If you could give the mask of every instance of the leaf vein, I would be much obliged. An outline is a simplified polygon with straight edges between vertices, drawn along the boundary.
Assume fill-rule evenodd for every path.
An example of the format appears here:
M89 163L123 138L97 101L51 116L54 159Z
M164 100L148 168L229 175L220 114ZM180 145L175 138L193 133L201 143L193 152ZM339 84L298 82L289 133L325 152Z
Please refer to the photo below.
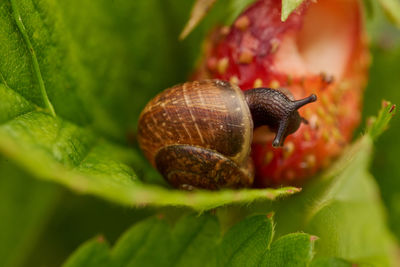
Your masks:
M28 34L24 25L18 9L18 7L15 1L16 0L10 0L15 22L21 34L31 56L33 66L39 85L44 104L51 114L51 115L55 117L56 115L54 108L48 97L47 93L41 72L40 68L35 51L29 38Z
M76 164L75 168L73 169L75 169L81 166L85 160L86 160L90 153L96 146L98 144L98 140L95 141L91 144L89 148L86 149L86 152L80 159ZM77 151L77 150L74 144L72 144L74 148L75 151Z
M176 259L174 266L178 266L178 264L182 258L184 253L188 248L189 246L196 237L201 233L204 228L206 224L206 221L202 221L204 222L195 230L197 231L193 231L193 234L189 236L189 237L185 243L185 244L180 247L183 248L179 251L178 256Z
M20 117L24 116L31 113L36 112L35 110L31 110L24 112L13 117L8 119L9 120L4 121L0 123L0 126L3 126L8 123L19 118Z
M264 225L262 223L257 229L242 242L241 243L234 251L229 257L227 261L226 266L228 266L232 265L231 263L234 257L234 255L236 255L238 251L242 250L243 247L246 247L246 245L248 242L248 241L252 239L255 234L256 236L259 231Z

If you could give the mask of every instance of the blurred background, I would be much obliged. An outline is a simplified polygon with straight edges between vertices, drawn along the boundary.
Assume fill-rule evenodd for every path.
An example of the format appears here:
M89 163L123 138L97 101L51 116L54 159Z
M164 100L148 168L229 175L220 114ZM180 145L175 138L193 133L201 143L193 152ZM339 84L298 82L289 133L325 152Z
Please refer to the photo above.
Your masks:
M133 223L159 211L151 208L136 209L123 207L93 197L76 194L56 185L38 181L5 158L0 158L0 246L0 266L58 266L83 242L97 235L103 235L111 244ZM73 1L69 2L65 12L71 14L71 32L78 23L88 26L88 36L93 31L104 31L106 41L108 32L115 31L125 43L122 50L116 51L111 49L106 51L120 57L126 57L128 62L123 75L131 77L132 88L141 88L131 93L133 114L138 114L148 99L160 90L178 82L185 81L193 68L201 48L202 40L223 10L223 5L217 5L207 19L183 42L178 41L179 34L187 20L193 1L179 0L156 0L136 1L129 3L120 0L110 1L99 1L98 6L104 13L86 14L91 7L90 1ZM363 122L354 138L359 137L365 128L365 121L369 116L377 114L383 98L400 105L400 32L387 22L380 9L374 8L367 15L366 25L370 36L371 48L373 58L368 86L365 92L364 101ZM398 115L392 120L390 128L377 142L371 170L380 188L382 197L387 211L388 223L395 236L400 240L400 166L399 162L400 140L400 120ZM137 117L129 114L124 114L126 122L135 125ZM85 12L75 12L74 7L84 7ZM95 39L93 45L104 45L104 43L96 43ZM123 114L126 110L114 110ZM133 66L140 66L140 72ZM114 19L114 24L108 21Z

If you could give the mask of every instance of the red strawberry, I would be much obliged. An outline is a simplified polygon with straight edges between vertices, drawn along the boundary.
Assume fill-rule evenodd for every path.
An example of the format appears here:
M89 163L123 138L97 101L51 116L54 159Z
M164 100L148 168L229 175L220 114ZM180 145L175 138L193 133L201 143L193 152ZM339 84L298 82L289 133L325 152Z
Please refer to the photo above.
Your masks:
M285 22L281 22L281 0L259 0L238 17L231 27L218 28L206 42L204 59L195 75L195 79L208 78L219 78L236 83L244 90L255 87L288 88L297 100L313 93L317 94L319 101L300 110L301 115L309 121L308 125L303 124L297 132L287 138L283 148L275 149L271 145L274 134L266 128L255 129L252 151L252 157L255 164L257 186L266 186L288 184L295 185L327 165L341 152L343 148L352 138L352 134L360 119L362 91L366 81L369 57L363 25L360 2L356 0L326 0L315 2L305 1Z

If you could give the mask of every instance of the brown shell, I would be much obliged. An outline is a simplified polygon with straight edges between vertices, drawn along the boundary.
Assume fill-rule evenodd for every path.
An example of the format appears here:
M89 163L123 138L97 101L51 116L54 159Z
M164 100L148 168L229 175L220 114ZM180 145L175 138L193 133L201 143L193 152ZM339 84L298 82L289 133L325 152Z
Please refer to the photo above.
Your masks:
M159 150L170 145L192 145L217 151L230 159L240 166L247 165L252 137L253 125L250 112L242 92L238 87L226 82L218 80L205 80L184 83L165 90L159 94L147 104L139 119L138 130L138 137L139 145L150 162L155 166L155 157Z
M246 168L241 168L233 161L213 150L189 145L171 145L163 148L157 153L155 161L157 168L160 172L170 184L176 187L184 189L204 188L212 190L217 190L223 188L237 188L248 187L252 185L254 177Z

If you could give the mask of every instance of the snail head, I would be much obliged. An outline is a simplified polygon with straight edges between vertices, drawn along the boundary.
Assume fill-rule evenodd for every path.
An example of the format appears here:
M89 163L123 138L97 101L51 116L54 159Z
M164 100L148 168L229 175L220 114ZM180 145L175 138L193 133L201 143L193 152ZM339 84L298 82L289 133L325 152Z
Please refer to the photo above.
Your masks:
M276 135L272 143L273 147L278 147L282 146L285 139L288 135L296 132L302 122L304 123L308 123L306 119L302 118L298 112L298 109L310 103L314 102L318 99L314 93L305 98L298 100L293 100L291 96L284 93L282 91L268 88L256 88L245 91L245 98L250 110L254 125L254 128L264 125L268 126Z

